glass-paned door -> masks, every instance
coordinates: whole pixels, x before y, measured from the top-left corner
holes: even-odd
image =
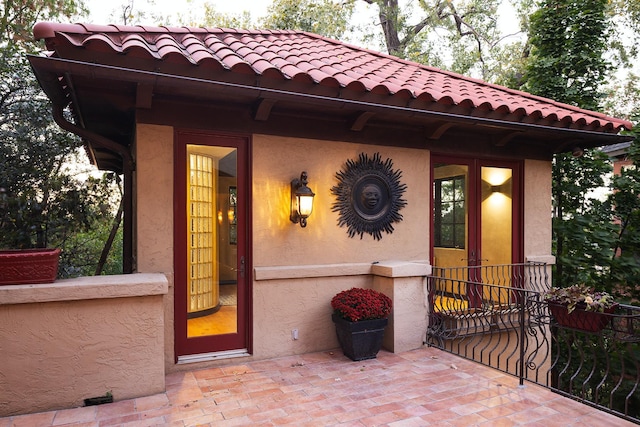
[[[216,157],[196,152],[189,152],[188,185],[187,219],[188,223],[188,274],[187,283],[188,317],[197,317],[213,313],[220,308],[219,289],[219,276],[217,259],[218,255],[217,232],[215,224],[217,181],[217,166]],[[191,336],[205,331],[195,328],[188,328],[188,334]]]
[[[466,300],[471,307],[479,305],[481,300],[489,297],[480,286],[469,287],[462,282],[488,283],[481,265],[510,265],[521,262],[521,237],[519,200],[520,195],[517,191],[521,167],[519,162],[497,161],[449,157],[433,155],[432,160],[432,203],[433,207],[432,242],[433,266],[447,268],[452,280],[443,282],[444,293]]]
[[[176,197],[176,204],[184,207],[176,210],[176,267],[175,284],[176,358],[186,360],[197,355],[249,351],[248,309],[249,303],[249,280],[247,272],[247,202],[246,153],[248,141],[244,138],[214,135],[185,131],[177,133],[176,163],[176,188],[184,188]]]

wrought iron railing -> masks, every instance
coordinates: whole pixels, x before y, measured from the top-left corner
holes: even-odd
[[[542,292],[549,287],[548,267],[543,264],[528,263],[524,264],[457,268],[434,268],[428,282],[430,310],[426,343],[519,377],[521,384],[529,380],[559,393],[640,424],[640,307],[621,305],[600,320],[588,319],[584,325],[564,325],[558,323],[560,314],[552,315],[548,304],[542,299]]]

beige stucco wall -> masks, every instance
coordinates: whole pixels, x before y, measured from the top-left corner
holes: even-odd
[[[338,346],[330,319],[330,298],[340,290],[355,286],[372,287],[371,263],[390,259],[423,260],[428,258],[428,229],[429,153],[423,150],[377,147],[313,140],[254,135],[252,140],[253,210],[253,262],[256,269],[273,268],[277,273],[270,278],[264,275],[253,282],[253,354],[256,359],[333,348]],[[165,300],[165,362],[168,370],[179,369],[174,363],[173,342],[173,127],[138,124],[136,149],[137,211],[137,267],[139,272],[163,272],[169,280],[169,292]],[[384,234],[380,242],[369,236],[349,238],[345,229],[337,226],[337,213],[331,211],[331,187],[337,184],[335,175],[348,159],[356,159],[361,152],[381,154],[382,159],[391,158],[394,163],[393,168],[402,171],[402,182],[408,186],[403,198],[409,203],[402,211],[404,221],[395,225],[394,234]],[[309,185],[316,194],[313,213],[305,230],[289,221],[290,181],[299,177],[303,169],[309,173]],[[306,266],[312,266],[317,271],[309,277],[299,273]],[[299,340],[291,340],[291,329],[299,329]],[[294,267],[291,271],[282,270],[285,266]]]
[[[136,201],[136,234],[137,270],[141,272],[154,272],[173,273],[173,203],[174,199],[173,178],[173,127],[164,126],[139,124],[137,128],[136,161],[136,170],[135,177],[137,186]]]
[[[355,287],[372,288],[372,280],[370,275],[344,276],[334,276],[327,272],[328,276],[321,277],[282,279],[255,282],[253,294],[254,318],[253,349],[256,356],[266,355],[268,357],[305,353],[336,348],[338,344],[334,327],[330,319],[331,313],[329,302],[334,295],[344,289]],[[299,334],[297,340],[293,340],[291,331],[296,328]]]
[[[425,150],[372,146],[337,142],[253,135],[253,210],[254,266],[281,265],[327,264],[346,262],[371,262],[393,259],[414,260],[427,259],[429,251],[429,152]],[[357,160],[360,153],[367,153],[370,157],[378,151],[383,161],[389,158],[393,160],[393,169],[402,171],[401,181],[408,186],[403,198],[407,201],[407,206],[400,211],[404,218],[402,222],[394,224],[395,231],[391,234],[383,233],[382,239],[378,241],[369,236],[349,238],[344,227],[340,228],[337,224],[338,213],[331,210],[335,197],[331,193],[331,188],[338,184],[336,173],[341,170],[347,160]],[[289,221],[290,189],[291,180],[299,177],[303,170],[308,172],[310,188],[316,193],[313,212],[305,230]]]
[[[552,167],[551,162],[547,161],[526,160],[524,167],[524,250],[525,260],[544,262],[551,264],[555,262],[554,258],[551,254],[552,242],[552,225],[551,221],[552,213]]]
[[[164,361],[162,355],[164,344],[163,297],[167,291],[167,282],[162,274],[134,274],[130,275],[86,277],[59,281],[49,284],[0,286],[0,416],[82,406],[84,399],[112,393],[114,401],[149,395],[164,391],[165,387]]]
[[[430,151],[262,135],[252,135],[252,165],[253,289],[253,358],[263,358],[335,348],[337,343],[330,318],[330,298],[339,291],[353,286],[374,287],[373,264],[378,262],[415,261],[429,264],[429,181]],[[173,309],[173,127],[137,124],[137,260],[138,272],[163,272],[169,280],[169,292],[165,299],[165,362],[167,370],[185,369],[174,364]],[[403,197],[408,205],[400,211],[404,220],[394,225],[394,232],[377,241],[370,236],[348,238],[346,227],[337,226],[338,213],[331,210],[335,199],[330,189],[338,183],[336,176],[347,160],[356,160],[361,152],[372,156],[378,151],[383,159],[393,159],[393,169],[402,171],[402,183],[408,185]],[[550,199],[551,167],[549,162],[527,161],[525,165],[525,257],[549,257],[551,245]],[[316,194],[313,212],[305,229],[289,221],[290,184],[303,170],[308,173],[310,187]],[[424,296],[420,278],[403,278],[405,291],[396,291],[401,300],[413,298],[414,303],[424,307]],[[404,348],[412,346],[393,336],[394,345]],[[291,329],[298,329],[300,339],[292,340]],[[414,296],[404,295],[410,287]]]
[[[418,348],[423,345],[428,324],[427,277],[431,272],[431,266],[425,262],[408,263],[395,261],[376,264],[371,268],[374,275],[373,289],[385,294],[393,300],[394,308],[389,318],[389,324],[385,332],[383,344],[386,349],[398,353]]]
[[[254,282],[254,349],[256,354],[282,355],[335,348],[338,344],[330,317],[331,313],[330,300],[339,291],[353,287],[373,287],[373,278],[370,267],[373,263],[391,260],[416,261],[429,259],[429,151],[422,150],[349,144],[338,142],[253,135],[253,226],[254,266],[260,273],[262,268],[269,267],[281,273],[278,279],[262,280],[258,273]],[[347,160],[357,160],[360,153],[366,153],[371,157],[378,151],[383,161],[389,158],[393,160],[393,169],[402,171],[401,182],[408,186],[403,196],[408,205],[400,211],[404,219],[395,225],[393,234],[383,233],[382,239],[378,241],[368,234],[349,238],[347,228],[337,226],[338,213],[331,211],[335,198],[330,189],[339,183],[335,174],[341,170]],[[308,173],[310,188],[315,192],[314,209],[305,229],[289,221],[290,181],[299,177],[303,170]],[[363,264],[362,274],[347,272],[352,264]],[[299,329],[299,339],[294,341],[291,337],[291,329]],[[311,274],[315,277],[298,277]]]
[[[165,325],[164,330],[165,347],[163,352],[167,369],[173,367],[174,355],[174,315],[173,224],[173,180],[173,127],[154,125],[138,124],[136,131],[136,171],[135,175],[137,190],[135,198],[136,256],[137,271],[147,273],[163,273],[168,279],[168,292],[163,300]]]

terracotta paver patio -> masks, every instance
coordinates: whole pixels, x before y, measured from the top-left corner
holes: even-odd
[[[165,393],[103,405],[0,418],[0,427],[19,426],[248,426],[273,426],[282,425],[305,426],[527,426],[562,427],[575,426],[622,427],[634,424],[529,383],[519,387],[517,378],[433,348],[424,348],[399,354],[381,352],[376,359],[358,362],[349,361],[339,350],[250,362],[237,359],[226,366],[168,374]]]

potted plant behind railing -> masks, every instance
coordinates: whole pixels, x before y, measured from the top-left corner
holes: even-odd
[[[332,319],[335,324],[337,337],[344,354],[354,361],[376,358],[377,354],[381,348],[384,334],[384,330],[388,323],[388,317],[391,312],[392,306],[392,300],[382,293],[371,289],[353,288],[339,293],[332,298],[331,303],[333,310]]]
[[[4,188],[0,187],[0,232],[4,234],[2,241],[10,247],[6,249],[0,245],[0,285],[52,283],[57,278],[60,249],[54,248],[38,247],[46,244],[41,236],[43,232],[41,224],[42,220],[42,214],[37,204],[9,196]],[[31,237],[36,234],[35,244]]]
[[[544,299],[548,304],[549,309],[552,316],[559,325],[571,328],[592,332],[599,332],[610,322],[610,314],[614,312],[618,304],[614,301],[612,296],[606,292],[602,291],[596,291],[591,287],[584,284],[575,284],[568,287],[553,287],[544,293]]]

